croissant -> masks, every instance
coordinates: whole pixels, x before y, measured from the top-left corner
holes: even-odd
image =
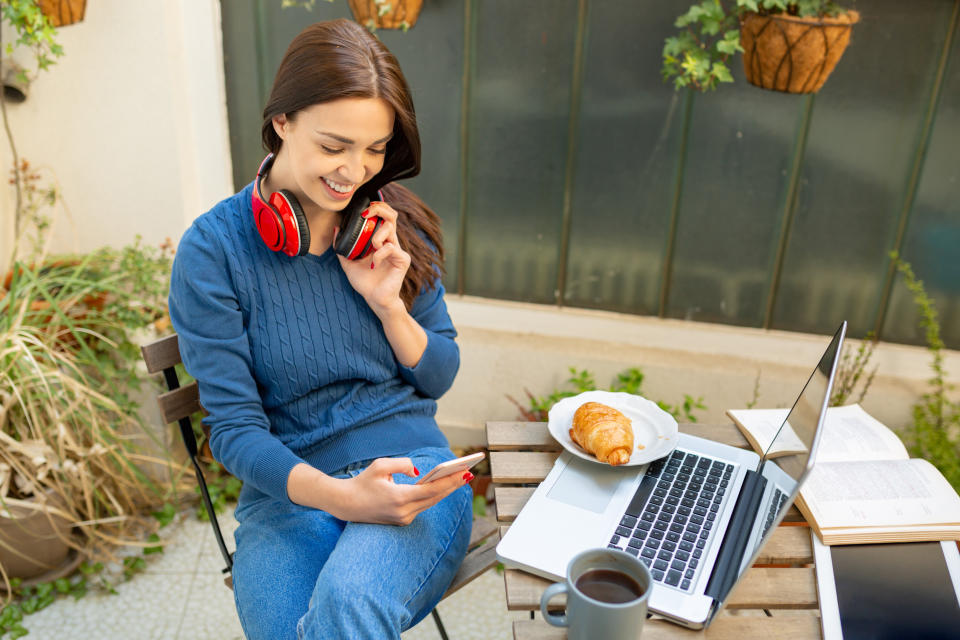
[[[569,432],[572,440],[582,448],[596,456],[598,460],[616,466],[629,462],[633,448],[633,432],[631,420],[615,408],[596,402],[587,402],[577,409],[573,418],[573,427]]]

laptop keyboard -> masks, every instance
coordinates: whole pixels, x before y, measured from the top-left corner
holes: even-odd
[[[700,573],[702,556],[708,544],[716,519],[728,494],[727,489],[733,470],[732,464],[676,449],[669,457],[652,462],[607,547],[623,550],[637,556],[648,566],[655,581],[689,592]]]
[[[788,497],[781,491],[779,489],[775,489],[775,493],[772,500],[765,520],[763,532],[761,537],[766,535],[779,511]]]

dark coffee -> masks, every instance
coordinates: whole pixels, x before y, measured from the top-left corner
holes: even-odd
[[[603,602],[613,604],[620,604],[630,602],[639,598],[644,594],[644,590],[638,582],[630,576],[619,571],[603,569],[596,569],[585,572],[577,579],[576,586],[579,591],[590,598]]]

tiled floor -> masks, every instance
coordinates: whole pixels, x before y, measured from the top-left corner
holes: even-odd
[[[42,611],[25,617],[22,625],[30,631],[25,640],[226,640],[243,640],[243,634],[235,611],[232,593],[222,582],[223,562],[209,524],[185,513],[180,519],[161,530],[161,537],[168,542],[164,553],[149,557],[146,570],[116,587],[118,595],[102,595],[93,591],[79,600],[62,599]],[[511,622],[527,614],[506,612],[502,575],[491,570],[440,604],[438,608],[451,640],[511,639]],[[432,619],[428,617],[403,635],[403,640],[432,640],[440,638]],[[220,516],[224,534],[231,549],[235,522],[231,514]]]

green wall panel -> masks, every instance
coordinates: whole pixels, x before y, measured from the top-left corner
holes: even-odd
[[[851,336],[861,336],[874,327],[887,266],[887,252],[892,245],[903,205],[906,183],[914,162],[922,123],[954,3],[939,0],[916,0],[907,4],[898,0],[878,0],[862,6],[863,20],[855,27],[850,47],[816,98],[803,168],[795,220],[784,264],[773,327],[827,333],[833,331],[842,319],[849,320]]]
[[[544,303],[554,302],[563,195],[575,30],[576,2],[572,0],[531,0],[521,3],[511,0],[475,1],[475,52],[471,78],[467,199],[468,205],[465,293]]]
[[[933,299],[939,315],[942,337],[947,344],[960,348],[960,33],[954,32],[954,39],[927,153],[901,254],[912,266],[917,277],[923,281],[926,291]],[[899,277],[895,281],[882,339],[900,342],[924,344],[924,333],[918,326],[919,316],[911,295]]]
[[[718,92],[696,96],[689,136],[682,199],[679,211],[668,315],[673,317],[756,326],[762,325],[783,214],[793,151],[803,105],[803,97],[758,89],[742,81],[742,68],[734,68],[739,82]]]
[[[671,28],[675,8],[663,4],[591,2],[587,25],[579,122],[576,131],[569,247],[564,297],[565,304],[647,314],[657,314],[664,248],[668,225],[684,100],[660,76],[661,35]]]

